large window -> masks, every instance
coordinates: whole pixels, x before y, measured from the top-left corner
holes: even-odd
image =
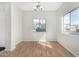
[[[36,32],[45,32],[46,30],[46,23],[45,19],[34,19],[33,21],[34,27],[33,27]]]
[[[63,28],[64,32],[72,34],[76,34],[74,35],[79,34],[79,8],[78,8],[74,10],[65,15],[64,18],[63,24],[64,24]]]

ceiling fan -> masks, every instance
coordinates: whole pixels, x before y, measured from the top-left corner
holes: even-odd
[[[36,2],[36,5],[37,6],[33,7],[35,11],[42,11],[43,9],[43,7],[42,7],[40,2]]]

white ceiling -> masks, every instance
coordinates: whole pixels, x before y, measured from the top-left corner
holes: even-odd
[[[58,9],[63,3],[61,2],[42,2],[40,3],[43,8],[44,11],[54,11]],[[17,7],[24,11],[33,11],[33,7],[36,6],[36,2],[18,2],[14,3]]]

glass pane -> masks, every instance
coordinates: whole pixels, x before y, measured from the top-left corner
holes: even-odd
[[[44,31],[46,31],[46,27],[44,26],[46,26],[45,21],[45,19],[41,19],[41,21],[40,19],[41,23],[40,27],[41,25],[41,29],[42,33]]]
[[[64,24],[69,24],[70,22],[69,18],[70,20],[70,13],[69,13],[65,15],[64,18]]]
[[[34,22],[34,28],[36,32],[45,32],[46,30],[46,26],[45,19],[34,19],[33,24]]]
[[[34,25],[34,29],[38,28],[39,26],[39,20],[38,19],[34,19],[33,21]]]
[[[70,13],[69,13],[65,15],[64,18],[64,30],[65,32],[69,32],[70,30]]]
[[[79,8],[71,12],[71,33],[74,34],[78,34],[79,32]]]

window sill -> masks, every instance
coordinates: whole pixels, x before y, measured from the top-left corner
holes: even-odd
[[[79,38],[79,35],[76,35],[65,32],[63,32],[62,35],[64,35],[74,38]]]
[[[33,32],[38,33],[47,33],[45,32],[36,32],[34,29]]]

